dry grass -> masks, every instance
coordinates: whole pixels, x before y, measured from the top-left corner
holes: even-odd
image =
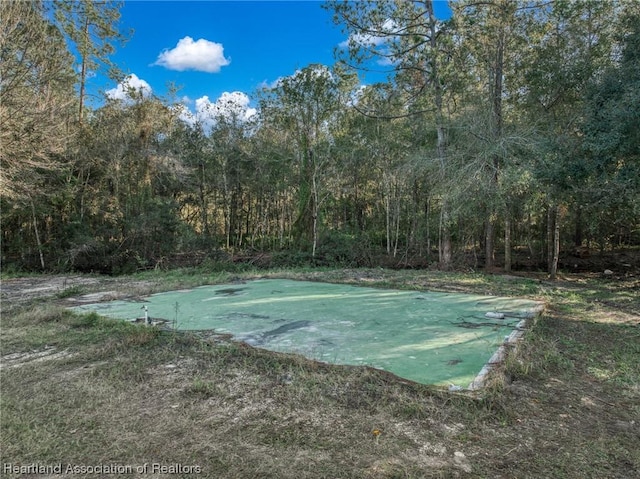
[[[179,469],[145,475],[149,477],[198,477],[189,466],[198,466],[202,477],[247,478],[541,478],[631,478],[640,475],[640,334],[638,308],[640,300],[627,294],[630,281],[610,282],[592,279],[550,283],[536,279],[449,273],[394,272],[382,270],[271,272],[277,276],[385,286],[524,295],[549,301],[549,309],[483,392],[473,395],[454,393],[405,381],[384,372],[366,368],[332,366],[289,355],[263,351],[222,338],[177,334],[106,320],[93,315],[78,317],[52,303],[68,302],[65,294],[19,304],[2,317],[1,443],[3,464],[76,465],[120,464],[135,467],[155,463]],[[128,281],[144,281],[148,290],[157,290],[162,279],[164,286],[179,287],[229,279],[200,273],[175,275],[167,281],[157,274],[103,283],[102,289],[131,290]],[[99,291],[99,285],[83,284],[83,292]]]

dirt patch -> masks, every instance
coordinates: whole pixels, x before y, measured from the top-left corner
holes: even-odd
[[[23,303],[60,294],[66,291],[97,285],[104,282],[104,279],[84,276],[54,276],[42,275],[44,276],[7,279],[2,281],[0,287],[0,298],[3,303],[7,302],[14,303]]]
[[[0,359],[0,369],[4,369],[20,367],[29,364],[33,364],[43,362],[69,358],[74,356],[74,353],[67,350],[58,351],[56,347],[50,346],[45,346],[43,349],[20,353],[14,353],[3,356]]]
[[[60,275],[44,275],[40,276],[7,279],[0,281],[0,301],[4,308],[8,306],[13,307],[48,298],[55,298],[67,305],[108,301],[146,294],[154,288],[155,284],[151,281],[134,281],[128,278],[118,278],[103,276]]]

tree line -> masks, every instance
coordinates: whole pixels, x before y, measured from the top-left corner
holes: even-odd
[[[55,1],[12,1],[0,3],[0,195],[3,267],[22,270],[124,272],[169,266],[183,258],[216,260],[230,257],[261,258],[269,264],[374,265],[502,268],[507,271],[528,264],[556,275],[561,252],[611,249],[640,243],[640,4],[632,0],[462,0],[451,3],[452,16],[445,20],[435,17],[433,1],[326,2],[325,7],[349,39],[336,50],[335,65],[309,65],[257,93],[257,113],[249,117],[233,103],[213,121],[188,120],[174,90],[162,98],[131,87],[125,99],[104,98],[97,108],[86,101],[89,72],[102,69],[118,81],[125,77],[108,57],[128,34],[118,31],[119,2]],[[357,73],[385,65],[388,80],[363,87]]]

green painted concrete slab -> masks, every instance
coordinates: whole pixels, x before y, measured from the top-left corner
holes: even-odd
[[[152,295],[140,301],[117,301],[73,307],[78,311],[95,311],[104,316],[130,320],[142,317],[147,306],[149,317],[167,319],[170,326],[176,321],[178,330],[214,330],[219,333],[228,333],[246,343],[273,351],[298,353],[312,359],[336,364],[365,365],[389,371],[399,376],[416,382],[465,388],[469,386],[508,336],[523,325],[523,319],[534,316],[541,303],[522,299],[460,294],[391,290],[335,284],[287,280],[263,279],[228,285],[214,285]],[[490,312],[505,312],[504,320],[486,317]]]

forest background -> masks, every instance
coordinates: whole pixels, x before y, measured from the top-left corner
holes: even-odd
[[[100,272],[112,274],[206,262],[246,261],[259,266],[327,265],[547,270],[554,279],[560,268],[578,268],[580,259],[593,253],[640,246],[640,2],[632,0],[543,1],[465,0],[450,3],[453,14],[447,21],[434,17],[432,1],[327,2],[325,6],[350,39],[333,66],[310,65],[257,93],[258,111],[249,120],[232,106],[214,123],[184,122],[176,90],[162,98],[131,87],[125,99],[105,98],[101,106],[90,106],[85,98],[91,70],[103,69],[119,82],[125,77],[108,58],[126,35],[118,30],[119,2],[65,1],[0,2],[0,195],[3,270]],[[388,82],[361,87],[355,72],[376,57],[395,68]]]

